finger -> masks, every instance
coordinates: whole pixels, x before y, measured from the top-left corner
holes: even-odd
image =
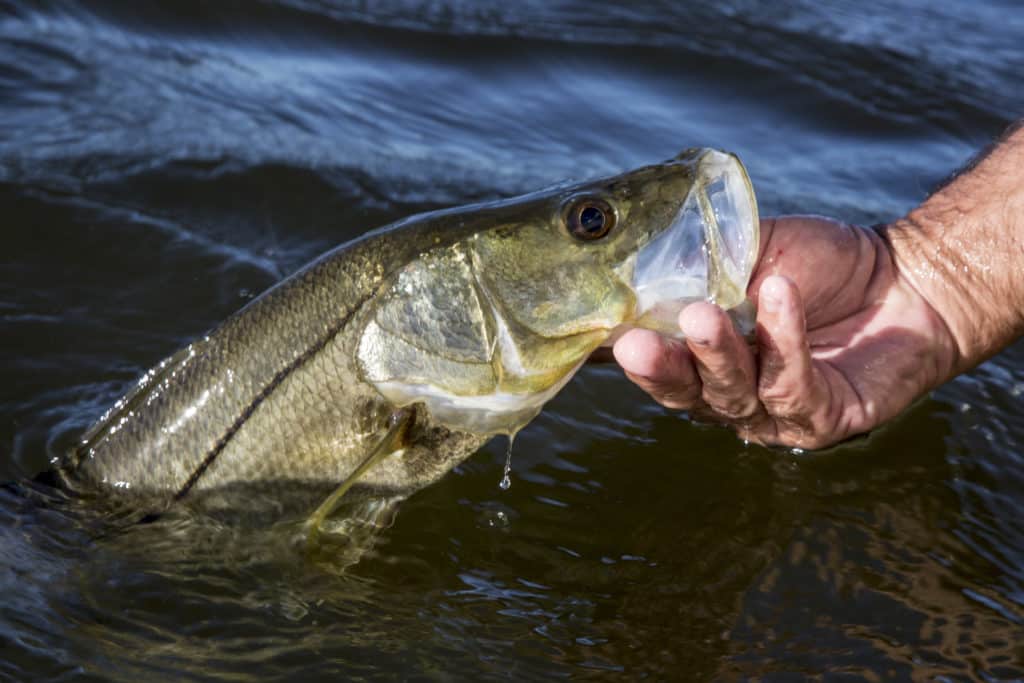
[[[732,422],[749,422],[758,416],[764,416],[756,391],[756,367],[753,354],[725,312],[717,306],[709,303],[699,302],[686,307],[680,315],[680,325],[686,337],[686,343],[693,356],[695,368],[703,384],[702,399],[720,418]]]
[[[760,350],[760,372],[758,382],[758,394],[768,413],[776,417],[809,426],[815,413],[821,410],[824,405],[823,380],[814,372],[807,337],[803,303],[799,292],[793,282],[784,277],[775,275],[765,279],[760,287],[758,301],[757,332]]]
[[[690,410],[700,404],[701,385],[689,352],[683,344],[665,338],[653,331],[642,329],[632,329],[617,340],[613,348],[615,358],[630,379],[665,407],[681,410]]]

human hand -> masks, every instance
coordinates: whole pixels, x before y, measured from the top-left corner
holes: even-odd
[[[747,292],[757,307],[756,344],[753,348],[739,335],[727,314],[711,303],[695,303],[682,310],[679,320],[686,342],[671,341],[649,330],[632,329],[615,342],[613,354],[629,378],[665,407],[687,411],[699,420],[728,424],[749,442],[819,449],[875,427],[898,414],[919,396],[952,376],[957,362],[957,345],[942,318],[896,267],[889,244],[876,231],[817,217],[798,216],[764,220],[761,224],[761,253]]]

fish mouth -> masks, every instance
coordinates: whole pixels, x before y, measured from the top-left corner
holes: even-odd
[[[638,251],[633,265],[632,288],[636,297],[636,317],[631,326],[652,329],[668,336],[682,338],[677,316],[685,306],[696,301],[710,301],[728,310],[744,303],[748,281],[758,254],[759,223],[756,199],[746,170],[735,155],[708,148],[696,156],[694,181],[671,224]]]

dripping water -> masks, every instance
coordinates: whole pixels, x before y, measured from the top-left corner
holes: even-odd
[[[511,485],[510,473],[511,471],[511,464],[513,445],[516,433],[515,431],[508,434],[507,441],[506,459],[504,467],[503,476],[499,483],[499,487],[503,490],[508,490]]]

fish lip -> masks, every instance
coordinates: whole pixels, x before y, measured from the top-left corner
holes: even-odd
[[[694,164],[694,180],[671,223],[634,253],[631,274],[628,282],[636,298],[633,326],[646,327],[674,337],[682,337],[677,321],[683,307],[697,301],[708,301],[729,309],[741,304],[758,254],[759,224],[756,199],[746,170],[736,155],[711,149],[688,151],[679,160]]]

